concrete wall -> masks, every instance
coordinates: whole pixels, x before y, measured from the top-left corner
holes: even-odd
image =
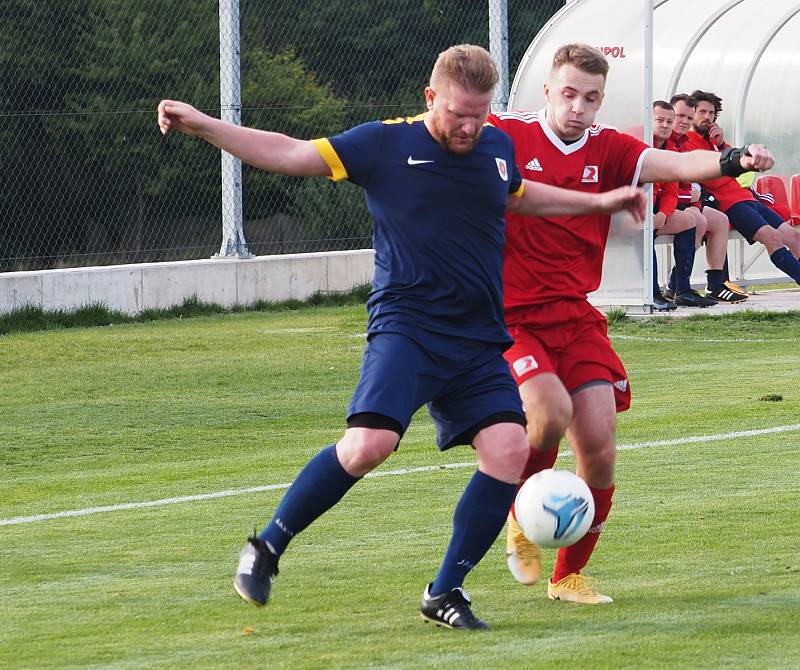
[[[180,304],[187,298],[196,295],[200,300],[229,306],[250,304],[258,300],[276,301],[307,298],[317,291],[347,291],[372,279],[374,254],[371,249],[364,250],[255,257],[251,259],[218,259],[5,273],[0,273],[0,314],[27,305],[39,306],[45,309],[72,309],[97,302],[132,315],[149,308],[168,308]],[[743,284],[788,281],[770,262],[767,253],[759,254],[762,245],[750,247],[737,237],[729,241],[730,276]],[[671,244],[659,244],[659,272],[663,285],[672,265]],[[701,287],[705,285],[705,254],[702,248],[696,253],[692,284]],[[755,261],[743,274],[739,273],[740,264],[750,263],[755,256]]]
[[[0,314],[27,305],[39,306],[45,309],[69,309],[101,302],[109,308],[135,314],[149,308],[168,308],[182,303],[186,298],[196,295],[201,301],[218,303],[227,306],[250,304],[258,300],[276,301],[307,298],[317,291],[346,291],[371,280],[373,273],[373,250],[362,250],[258,257],[250,259],[218,259],[17,272],[0,274]]]

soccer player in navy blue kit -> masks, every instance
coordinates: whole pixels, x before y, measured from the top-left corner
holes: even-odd
[[[202,138],[257,167],[282,174],[347,179],[363,187],[374,223],[375,274],[368,304],[368,335],[359,382],[350,403],[344,437],[312,458],[295,478],[266,528],[243,548],[234,583],[239,596],[256,605],[266,604],[280,557],[292,538],[339,501],[359,479],[385,461],[397,447],[415,411],[426,403],[436,427],[439,449],[470,443],[477,451],[478,467],[455,509],[453,535],[437,576],[424,590],[421,608],[423,619],[452,628],[483,629],[489,626],[471,612],[471,601],[461,587],[466,576],[490,548],[503,525],[529,452],[525,431],[525,417],[518,392],[502,353],[511,343],[503,318],[501,281],[505,209],[543,216],[626,209],[643,218],[645,202],[641,191],[628,187],[600,194],[583,194],[522,180],[516,167],[511,140],[503,131],[484,126],[498,76],[492,57],[481,47],[460,44],[440,54],[424,93],[428,111],[416,117],[363,124],[335,137],[309,141],[227,124],[178,101],[163,100],[158,107],[158,123],[163,135],[173,129]]]

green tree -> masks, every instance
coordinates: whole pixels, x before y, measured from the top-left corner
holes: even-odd
[[[218,3],[203,0],[166,3],[161,0],[4,0],[0,5],[0,173],[4,186],[0,201],[0,269],[43,267],[57,263],[106,262],[194,257],[217,250],[220,238],[219,153],[199,141],[176,137],[161,139],[154,122],[154,107],[163,96],[184,99],[213,115],[219,115]],[[423,110],[421,91],[437,53],[455,42],[488,43],[488,21],[486,0],[400,0],[376,5],[365,0],[272,0],[267,3],[241,0],[243,123],[306,138],[330,135],[361,121],[407,115]],[[320,182],[306,182],[245,170],[245,223],[278,217],[295,241],[331,239],[337,235],[361,239],[368,226],[362,200],[355,190]],[[542,23],[554,12],[553,2],[531,3],[509,2],[512,68]]]
[[[163,96],[184,99],[213,115],[219,116],[219,35],[217,6],[205,0],[186,0],[178,5],[166,5],[160,0],[80,0],[67,4],[42,3],[37,0],[10,0],[0,5],[0,65],[2,72],[0,99],[2,170],[5,186],[2,203],[5,212],[0,230],[6,270],[13,258],[31,258],[31,267],[47,266],[63,256],[73,256],[73,265],[85,254],[90,262],[176,258],[184,248],[191,257],[217,250],[220,239],[220,154],[199,141],[176,137],[163,140],[155,126],[155,105]],[[250,106],[244,115],[249,123],[303,135],[341,124],[343,103],[304,69],[302,62],[289,52],[273,56],[259,47],[244,52],[243,96]],[[263,175],[252,178],[253,202],[281,206],[286,186]],[[290,115],[281,103],[289,97],[297,102]]]
[[[242,124],[282,133],[302,139],[325,136],[341,130],[345,118],[346,101],[334,96],[329,87],[319,82],[307,71],[304,63],[292,52],[273,55],[255,46],[245,53],[243,68],[245,73],[242,88]],[[249,167],[245,171],[245,220],[293,211],[297,180],[292,180],[280,175],[273,175]]]
[[[0,270],[14,269],[15,260],[55,256],[69,228],[69,222],[51,214],[63,206],[70,207],[73,172],[61,159],[48,131],[56,113],[60,110],[63,94],[69,85],[68,77],[62,73],[52,76],[53,69],[71,58],[73,44],[63,36],[70,33],[80,18],[84,3],[77,3],[76,11],[64,17],[56,6],[34,0],[7,0],[0,4],[0,156],[3,183],[3,215],[0,224]]]
[[[183,239],[175,237],[176,230],[168,220],[193,217],[205,222],[206,240],[211,236],[211,226],[219,211],[219,161],[212,152],[201,151],[197,143],[164,143],[155,126],[155,105],[162,96],[192,99],[197,106],[218,112],[218,56],[213,46],[218,42],[217,12],[203,0],[186,0],[178,7],[166,6],[158,0],[138,0],[134,6],[124,0],[95,0],[76,34],[76,59],[72,73],[80,83],[66,94],[63,101],[68,112],[53,129],[54,137],[65,152],[79,146],[85,167],[105,197],[96,198],[90,211],[105,223],[111,245],[134,261],[147,258],[141,254],[142,246],[162,248],[193,244],[199,235],[191,230],[182,231]]]

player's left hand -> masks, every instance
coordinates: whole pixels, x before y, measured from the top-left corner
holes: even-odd
[[[750,144],[747,148],[747,153],[743,153],[740,160],[741,167],[748,171],[766,171],[773,167],[775,162],[774,157],[765,145],[758,144]]]
[[[637,222],[643,222],[645,218],[647,209],[647,197],[645,193],[642,189],[630,186],[625,186],[606,192],[600,194],[602,201],[602,205],[604,213],[613,213],[619,211],[626,211],[631,214]]]

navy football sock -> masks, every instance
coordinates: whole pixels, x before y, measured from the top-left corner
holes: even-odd
[[[707,280],[707,284],[708,290],[715,293],[723,289],[723,270],[706,270]]]
[[[657,256],[654,247],[653,254],[652,267],[653,289],[653,293],[654,297],[658,295],[661,291],[658,281],[658,273]]]
[[[770,255],[770,259],[775,266],[786,274],[800,285],[800,262],[793,255],[789,249],[785,247],[781,247]]]
[[[325,448],[310,460],[299,473],[281,501],[272,519],[259,537],[268,543],[278,556],[282,554],[291,539],[339,501],[344,495],[359,479],[348,474],[338,460],[335,444]]]
[[[517,485],[505,483],[481,472],[477,471],[470,480],[455,510],[453,534],[443,562],[430,590],[431,595],[439,595],[462,585],[467,574],[483,557],[492,545],[503,526],[517,491]]]
[[[695,229],[693,228],[674,235],[673,246],[676,267],[675,268],[675,288],[676,294],[684,294],[691,291],[690,278],[694,261],[695,249]]]
[[[669,279],[668,284],[668,288],[673,291],[675,291],[676,284],[675,275],[676,275],[675,271],[675,267],[673,266],[671,270]]]
[[[730,280],[729,272],[727,254],[726,256],[722,270],[723,274],[723,283]]]

